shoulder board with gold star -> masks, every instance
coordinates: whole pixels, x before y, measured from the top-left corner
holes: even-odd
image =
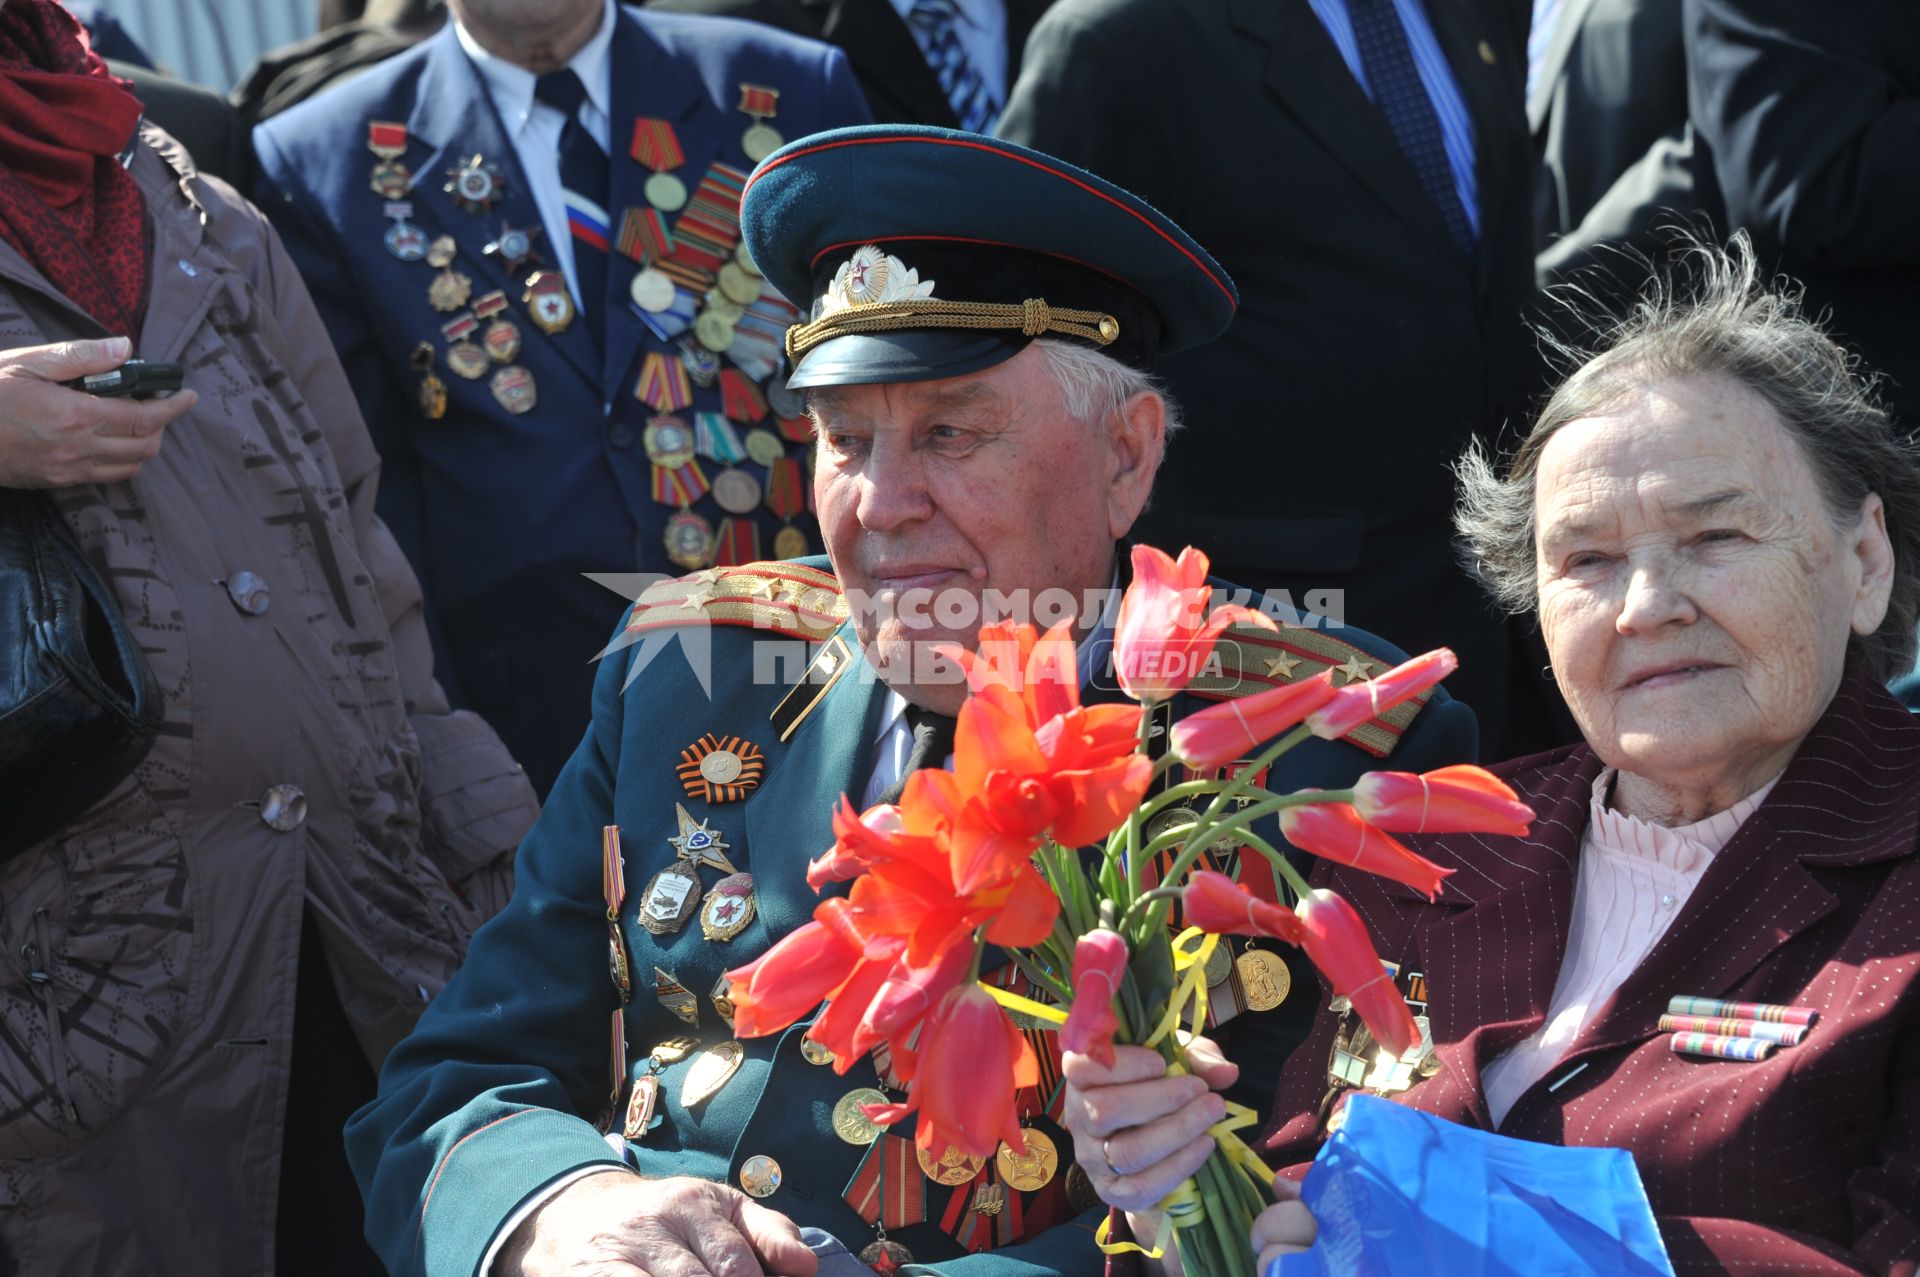
[[[833,634],[846,620],[850,611],[837,579],[825,571],[791,562],[767,561],[726,568],[711,568],[653,585],[640,597],[625,626],[628,633],[701,622],[747,627],[818,642]]]
[[[1310,678],[1331,667],[1335,687],[1377,676],[1389,668],[1388,663],[1323,630],[1282,625],[1278,634],[1249,624],[1231,626],[1216,645],[1217,666],[1211,664],[1189,683],[1188,692],[1204,700],[1227,700]],[[1376,757],[1388,758],[1431,697],[1431,691],[1371,719],[1349,733],[1346,739]]]

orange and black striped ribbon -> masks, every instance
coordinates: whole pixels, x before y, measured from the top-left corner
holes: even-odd
[[[666,119],[643,117],[635,120],[630,149],[631,157],[656,173],[680,167],[685,161],[684,151],[680,144],[673,124]]]
[[[682,751],[676,771],[686,793],[692,798],[717,803],[742,800],[757,787],[763,776],[765,767],[764,754],[757,746],[739,736],[718,737],[709,733]],[[734,781],[722,784],[707,780],[701,773],[701,760],[717,750],[730,751],[741,761],[741,771]]]
[[[643,264],[661,261],[672,253],[675,242],[664,216],[658,209],[634,207],[625,211],[617,234],[616,248],[624,255]]]
[[[800,462],[797,458],[785,457],[777,460],[770,466],[765,498],[766,505],[775,515],[783,519],[791,519],[804,511],[807,487]]]

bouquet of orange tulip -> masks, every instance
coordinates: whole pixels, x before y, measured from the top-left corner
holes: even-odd
[[[842,797],[832,848],[808,867],[809,885],[852,879],[848,894],[823,900],[808,923],[729,976],[737,1035],[777,1033],[826,1002],[806,1036],[832,1052],[840,1072],[883,1043],[907,1099],[864,1110],[881,1126],[917,1113],[916,1146],[936,1159],[952,1148],[972,1158],[990,1159],[1002,1144],[1026,1155],[1015,1093],[1038,1082],[1038,1061],[1009,1009],[1058,1026],[1063,1048],[1111,1061],[1114,1042],[1148,1045],[1185,1070],[1183,1024],[1205,1026],[1205,961],[1221,935],[1270,936],[1300,947],[1386,1050],[1398,1055],[1414,1043],[1417,1030],[1356,913],[1339,895],[1312,888],[1253,824],[1275,813],[1292,846],[1437,893],[1447,872],[1393,839],[1391,832],[1523,832],[1533,813],[1483,769],[1457,766],[1426,774],[1370,773],[1350,790],[1275,795],[1250,781],[1309,735],[1333,740],[1433,686],[1456,667],[1450,651],[1431,652],[1370,680],[1333,687],[1332,672],[1198,710],[1173,726],[1169,749],[1157,761],[1148,750],[1149,709],[1180,691],[1230,624],[1274,625],[1243,606],[1211,608],[1205,555],[1137,547],[1114,633],[1115,671],[1132,704],[1081,705],[1075,647],[1065,624],[1038,636],[1027,624],[983,626],[975,652],[950,652],[966,672],[970,692],[957,718],[952,771],[927,768],[910,775],[898,803],[859,813]],[[1171,1234],[1190,1277],[1254,1277],[1250,1222],[1271,1200],[1271,1175],[1237,1134],[1254,1116],[1233,1106],[1212,1132],[1219,1147],[1201,1172],[1162,1204]],[[1257,897],[1227,875],[1194,867],[1203,849],[1229,836],[1268,861],[1297,902],[1292,909]],[[1001,948],[1050,1002],[1027,999],[979,981],[987,947]],[[1188,780],[1148,792],[1176,764],[1203,775],[1257,753],[1235,779]],[[1148,838],[1148,821],[1174,805],[1205,803],[1194,822]],[[1143,884],[1142,867],[1177,852],[1158,885]],[[1167,924],[1176,899],[1189,928],[1175,937]]]

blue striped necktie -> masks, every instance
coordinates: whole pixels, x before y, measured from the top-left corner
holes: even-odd
[[[579,108],[586,96],[584,86],[574,70],[565,68],[540,76],[535,83],[535,99],[558,110],[566,120],[558,147],[560,177],[564,192],[577,281],[581,295],[581,309],[597,348],[603,351],[608,267],[607,250],[608,234],[606,204],[609,197],[610,167],[607,156],[579,118]]]
[[[944,94],[952,106],[961,129],[982,134],[993,126],[998,112],[978,71],[967,58],[954,30],[959,17],[953,0],[915,0],[906,18]]]
[[[1415,170],[1420,186],[1438,210],[1453,240],[1468,256],[1474,252],[1474,237],[1454,180],[1436,110],[1419,75],[1405,30],[1391,0],[1346,0],[1362,62],[1375,101],[1384,114],[1401,151]]]

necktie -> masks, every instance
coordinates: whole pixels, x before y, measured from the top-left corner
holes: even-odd
[[[981,76],[968,59],[957,37],[955,27],[959,19],[954,0],[915,0],[906,18],[944,94],[952,106],[961,129],[979,133],[991,128],[997,117],[998,111]]]
[[[1420,78],[1406,33],[1391,0],[1346,0],[1367,80],[1402,152],[1414,169],[1421,188],[1439,211],[1452,238],[1468,255],[1474,251],[1473,235],[1454,181],[1437,113]]]
[[[597,348],[603,350],[607,282],[608,216],[604,207],[609,196],[610,166],[606,155],[579,118],[579,108],[586,95],[584,86],[573,69],[566,68],[540,76],[535,85],[535,99],[558,110],[566,118],[557,152],[582,309]]]
[[[896,803],[903,794],[908,777],[923,767],[941,767],[952,750],[957,719],[909,704],[905,713],[913,738],[909,754],[900,777],[879,796],[877,802],[884,804]]]

